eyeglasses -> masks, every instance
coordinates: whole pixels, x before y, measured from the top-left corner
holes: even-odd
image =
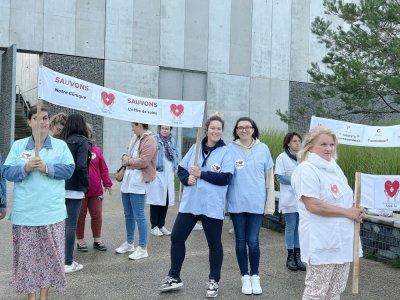
[[[253,129],[253,127],[252,126],[248,126],[242,127],[244,126],[239,126],[235,128],[240,131],[246,130],[247,131]]]

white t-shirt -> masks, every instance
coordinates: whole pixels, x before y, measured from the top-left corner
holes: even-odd
[[[141,169],[134,169],[127,167],[121,185],[121,192],[126,193],[142,194],[146,194],[146,184],[143,177],[143,173]],[[130,155],[131,158],[136,159],[139,157],[139,149],[140,141],[138,138],[135,143],[132,147]]]
[[[289,185],[284,184],[280,184],[279,208],[282,213],[293,213],[298,211],[297,204],[294,193],[293,188]],[[298,166],[298,162],[292,159],[284,152],[277,157],[275,167],[275,174],[278,175],[291,176],[294,170]]]
[[[348,208],[352,207],[353,203],[353,192],[348,184],[345,176],[339,166],[334,170],[325,169],[317,166],[306,160],[299,165],[292,174],[292,186],[294,190],[298,204],[300,218],[299,225],[299,234],[301,251],[301,260],[312,265],[331,264],[339,264],[353,261],[354,220],[342,217],[325,217],[314,214],[307,210],[300,196],[312,197],[336,206]],[[361,242],[360,244],[360,256],[362,256]]]

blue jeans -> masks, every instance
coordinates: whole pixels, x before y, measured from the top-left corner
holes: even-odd
[[[231,218],[233,223],[235,233],[236,245],[236,255],[240,270],[242,276],[249,274],[248,267],[248,262],[250,262],[250,275],[258,275],[259,271],[260,252],[259,243],[259,234],[263,219],[263,214],[243,213],[230,213]],[[248,247],[248,253],[246,252]]]
[[[299,221],[299,214],[296,212],[292,213],[288,213],[284,214],[285,220],[285,238],[287,250],[288,249],[300,248],[299,239],[298,229]]]
[[[145,199],[145,194],[122,193],[122,200],[124,211],[126,231],[126,239],[128,243],[133,243],[134,241],[135,223],[137,223],[139,234],[139,247],[145,248],[147,244],[147,223],[144,209]]]
[[[65,265],[71,265],[73,261],[73,255],[75,242],[75,238],[77,222],[79,217],[82,203],[83,199],[72,199],[66,198],[65,201],[67,212],[67,218],[65,222]]]
[[[213,279],[217,282],[219,282],[221,274],[221,270],[223,259],[223,248],[221,238],[223,224],[223,220],[211,218],[204,215],[195,215],[188,213],[178,213],[178,214],[173,227],[171,237],[171,248],[170,252],[171,260],[171,267],[168,275],[174,278],[180,278],[180,274],[186,252],[185,243],[198,220],[201,220],[208,245],[209,251],[209,263],[210,267],[209,280]]]

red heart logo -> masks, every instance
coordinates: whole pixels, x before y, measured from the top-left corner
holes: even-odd
[[[32,154],[28,153],[24,153],[23,156],[24,158],[28,159],[32,157]]]
[[[385,190],[386,192],[391,198],[395,196],[397,193],[399,189],[399,181],[396,180],[392,182],[388,180],[385,183]]]
[[[216,166],[215,168],[218,172],[220,170],[220,166]]]
[[[178,117],[182,115],[184,110],[184,106],[180,104],[179,105],[171,104],[170,107],[171,112],[174,116]]]
[[[102,101],[106,106],[110,106],[113,105],[115,97],[112,93],[108,93],[104,91],[101,94]]]

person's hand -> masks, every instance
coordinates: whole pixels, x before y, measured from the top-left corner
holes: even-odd
[[[40,157],[33,157],[29,159],[28,163],[24,166],[26,172],[28,173],[32,171],[33,170],[37,169],[40,170],[44,165],[44,169],[45,171],[45,166],[43,162]]]
[[[111,187],[104,187],[104,192],[107,192],[107,190],[110,196],[111,194]]]
[[[192,175],[196,177],[197,178],[199,178],[201,175],[201,171],[198,166],[193,166],[190,170],[190,175]]]
[[[188,185],[189,185],[191,186],[196,184],[197,178],[195,176],[191,175],[189,175],[188,181]]]
[[[4,218],[5,218],[7,212],[7,208],[0,208],[0,220]]]
[[[359,208],[353,207],[348,209],[349,211],[349,218],[354,220],[355,222],[360,223],[364,217],[365,216],[365,212],[364,208]]]
[[[128,166],[129,164],[129,156],[125,154],[124,154],[121,159],[122,163],[122,166]]]

